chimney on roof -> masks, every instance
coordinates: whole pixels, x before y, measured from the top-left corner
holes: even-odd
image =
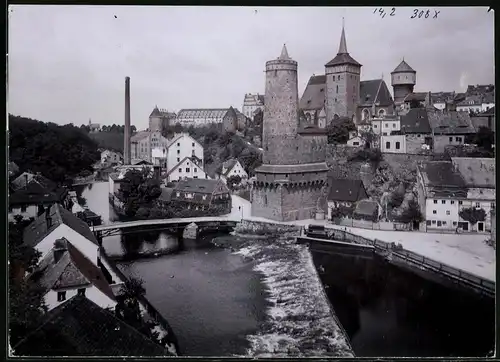
[[[50,205],[46,208],[45,212],[45,216],[47,229],[51,228],[52,224],[52,218],[50,214],[51,205],[50,207]]]
[[[65,238],[60,238],[62,239],[57,239],[54,243],[53,252],[54,260],[54,264],[58,263],[58,262],[62,257],[67,250],[67,244]]]

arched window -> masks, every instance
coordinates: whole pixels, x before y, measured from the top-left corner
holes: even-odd
[[[362,112],[362,119],[365,120],[369,119],[370,118],[370,114],[368,110],[366,109],[365,108]]]
[[[378,113],[379,117],[381,117],[385,116],[385,111],[384,109],[380,109]]]

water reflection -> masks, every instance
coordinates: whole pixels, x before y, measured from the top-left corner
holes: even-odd
[[[354,256],[329,254],[313,252],[314,261],[318,269],[325,271],[319,274],[325,286],[328,297],[335,311],[351,340],[351,344],[357,356],[361,357],[390,356],[412,356],[416,357],[433,356],[485,356],[494,346],[495,311],[494,300],[481,297],[475,294],[448,288],[391,265],[377,255],[372,258],[361,258]]]

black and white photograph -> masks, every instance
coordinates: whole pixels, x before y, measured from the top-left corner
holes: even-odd
[[[400,7],[75,5],[9,5],[7,11],[7,158],[8,188],[7,315],[8,357],[171,357],[296,358],[496,357],[496,297],[495,67],[494,10],[488,7]]]

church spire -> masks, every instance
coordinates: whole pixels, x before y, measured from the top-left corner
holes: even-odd
[[[346,41],[344,26],[344,18],[342,18],[342,30],[341,37],[338,54],[348,54],[347,48]]]
[[[286,46],[286,44],[284,44],[282,50],[280,57],[277,59],[283,60],[287,60],[291,59],[288,54]]]

